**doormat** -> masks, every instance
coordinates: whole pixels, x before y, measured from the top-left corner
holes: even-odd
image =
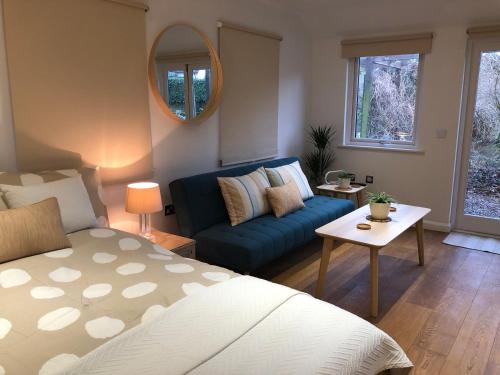
[[[480,236],[464,233],[455,232],[451,232],[443,241],[443,243],[454,246],[476,250],[498,254],[500,254],[500,240],[490,237],[486,237]]]

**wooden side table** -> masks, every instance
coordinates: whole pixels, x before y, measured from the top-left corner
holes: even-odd
[[[195,259],[196,255],[195,248],[196,241],[192,239],[168,233],[156,230],[153,230],[152,233],[155,237],[153,242],[175,253],[184,257],[189,258]]]
[[[354,185],[349,189],[339,189],[338,185],[332,184],[327,184],[323,185],[317,186],[318,192],[319,190],[320,195],[327,195],[335,197],[338,197],[339,194],[344,194],[346,199],[350,199],[350,196],[355,194],[358,208],[363,205],[363,190],[367,187],[360,185]]]

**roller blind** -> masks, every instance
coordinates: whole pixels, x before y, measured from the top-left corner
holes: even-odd
[[[343,58],[351,58],[367,56],[397,55],[400,54],[412,54],[416,53],[421,54],[429,53],[431,51],[433,35],[432,33],[425,33],[421,34],[405,35],[383,37],[362,39],[341,40],[342,51],[341,53]]]
[[[238,26],[225,23],[219,23],[219,47],[224,79],[224,87],[220,107],[220,151],[221,165],[228,165],[271,158],[277,155],[279,76],[279,58],[281,37],[268,33],[248,29]]]
[[[500,25],[490,25],[488,26],[472,27],[468,29],[467,28],[467,33],[470,37],[475,38],[499,37],[500,37]]]
[[[141,178],[151,175],[152,169],[151,140],[147,84],[147,54],[145,42],[145,7],[138,3],[121,0],[3,0],[6,44],[16,138],[16,151],[19,170],[33,170],[75,167],[82,163],[101,166],[103,180],[108,183]]]

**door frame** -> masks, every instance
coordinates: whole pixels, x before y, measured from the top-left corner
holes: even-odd
[[[498,220],[500,224],[500,219],[485,218],[477,216],[467,215],[463,214],[464,204],[469,163],[471,140],[472,142],[472,118],[475,108],[481,57],[481,52],[487,51],[500,50],[500,37],[497,36],[493,37],[471,38],[467,41],[465,68],[462,89],[462,99],[459,123],[459,130],[457,140],[455,167],[455,175],[453,183],[453,197],[451,217],[452,221],[452,229],[460,231],[487,234],[494,234],[493,228]]]

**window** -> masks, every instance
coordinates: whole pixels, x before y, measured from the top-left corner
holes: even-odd
[[[345,143],[371,146],[413,147],[416,143],[416,109],[418,93],[418,80],[420,75],[422,54],[401,54],[399,55],[369,56],[357,57],[351,60],[352,74],[351,78],[352,100],[351,114],[347,124]]]
[[[183,120],[195,118],[204,110],[209,100],[211,87],[211,75],[210,62],[205,63],[189,63],[185,64],[173,63],[163,63],[160,65],[163,72],[159,77],[162,81],[160,85],[161,89],[160,92],[173,113]]]

